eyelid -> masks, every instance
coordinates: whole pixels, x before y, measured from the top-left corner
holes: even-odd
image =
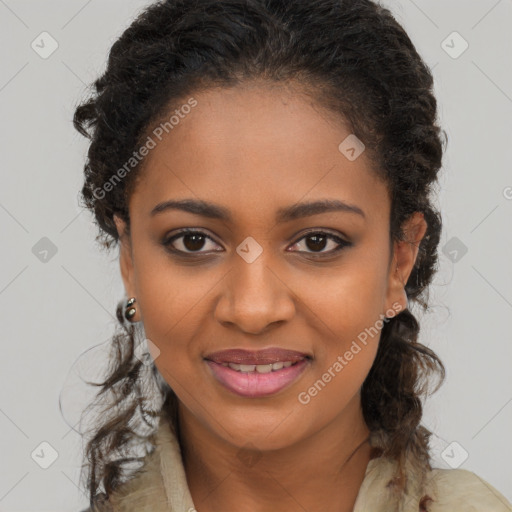
[[[326,228],[316,227],[318,228],[309,228],[306,230],[301,232],[298,237],[296,243],[306,236],[310,234],[323,234],[328,235],[332,237],[337,238],[348,244],[350,244],[349,238],[343,233],[338,232],[334,232]]]
[[[206,233],[207,230],[204,228],[182,228],[176,232],[171,235],[164,236],[162,243],[165,247],[170,246],[171,243],[183,236],[189,234],[195,234],[200,235],[214,242],[215,244],[220,245],[213,237]],[[171,251],[178,254],[192,255],[193,254],[206,254],[201,252],[188,252],[182,251],[175,249],[170,248]],[[213,251],[216,252],[222,252],[220,251]]]
[[[309,255],[307,257],[320,258],[325,258],[336,255],[344,249],[352,246],[353,245],[344,234],[341,237],[339,233],[334,233],[328,229],[322,228],[311,228],[302,232],[295,242],[290,245],[295,246],[309,235],[316,234],[323,235],[327,238],[335,241],[338,245],[338,247],[329,251],[325,252],[292,251],[287,252],[296,252]]]

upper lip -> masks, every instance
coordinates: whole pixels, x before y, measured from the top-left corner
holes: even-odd
[[[288,361],[295,362],[305,358],[311,358],[308,354],[276,347],[273,347],[255,351],[251,351],[243,349],[231,349],[214,352],[207,355],[205,359],[218,363],[252,364],[256,365],[271,364],[277,362],[284,362]]]

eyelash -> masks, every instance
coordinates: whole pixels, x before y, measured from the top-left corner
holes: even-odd
[[[342,250],[353,245],[353,244],[331,233],[320,230],[310,230],[302,235],[292,246],[296,245],[303,240],[313,235],[321,235],[340,244],[336,249],[326,252],[318,252],[296,251],[296,252],[308,254],[308,256],[317,259],[336,254]],[[188,252],[179,250],[172,247],[172,243],[176,240],[182,238],[186,235],[191,234],[199,235],[216,243],[214,239],[202,231],[191,229],[184,229],[167,239],[164,239],[162,243],[167,250],[180,256],[195,258],[195,255],[207,254],[202,252]],[[216,252],[223,252],[221,251],[213,251]]]

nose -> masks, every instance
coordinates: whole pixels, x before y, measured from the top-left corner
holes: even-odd
[[[221,296],[216,305],[215,318],[226,327],[235,326],[246,334],[261,334],[274,326],[291,320],[295,314],[295,305],[291,288],[276,271],[268,265],[262,255],[252,263],[248,263],[242,259],[234,263],[234,267],[224,278]]]

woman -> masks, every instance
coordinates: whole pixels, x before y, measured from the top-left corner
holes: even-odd
[[[95,83],[96,93],[75,111],[75,128],[91,139],[82,194],[100,229],[98,240],[107,248],[118,243],[121,273],[128,298],[116,310],[121,327],[113,340],[113,365],[97,399],[103,411],[87,447],[90,510],[143,511],[395,511],[512,510],[510,503],[488,483],[466,469],[432,470],[429,449],[430,431],[421,425],[422,403],[434,373],[444,380],[444,365],[433,351],[418,342],[419,323],[409,308],[415,303],[427,309],[426,293],[437,266],[437,251],[442,223],[430,197],[444,154],[431,73],[390,11],[369,0],[197,0],[167,0],[148,7],[113,45],[105,72]]]

